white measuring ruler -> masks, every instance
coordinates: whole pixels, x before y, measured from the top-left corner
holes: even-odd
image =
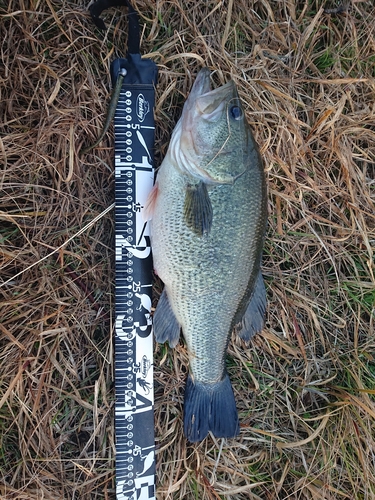
[[[116,445],[116,500],[150,500],[155,498],[154,398],[153,391],[153,351],[151,305],[152,277],[152,261],[149,230],[149,224],[145,222],[142,215],[148,195],[152,188],[154,178],[153,163],[154,121],[153,117],[154,95],[154,85],[128,85],[125,77],[115,115],[115,272],[116,276],[115,307],[116,311],[115,330],[115,386],[116,394],[115,417]]]

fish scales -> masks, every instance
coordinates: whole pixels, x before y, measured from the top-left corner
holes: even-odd
[[[260,265],[267,214],[265,178],[259,151],[246,122],[235,87],[232,82],[211,91],[208,70],[203,69],[199,74],[184,108],[182,116],[174,131],[169,149],[159,171],[150,203],[152,244],[155,270],[164,282],[164,296],[156,310],[154,320],[156,341],[168,340],[172,346],[177,344],[180,326],[187,345],[189,357],[189,376],[185,392],[184,423],[185,434],[190,441],[202,440],[210,430],[218,437],[232,437],[238,433],[239,427],[233,392],[225,369],[226,350],[231,333],[236,326],[245,339],[261,329],[265,306],[264,286],[260,272]]]

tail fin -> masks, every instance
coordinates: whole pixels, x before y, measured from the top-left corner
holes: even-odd
[[[224,437],[228,438],[237,436],[239,433],[239,424],[237,410],[232,387],[227,373],[222,380],[214,384],[209,384],[196,381],[195,383],[189,373],[186,385],[184,407],[184,432],[187,439],[191,442],[195,442],[203,440],[210,430],[217,437]]]

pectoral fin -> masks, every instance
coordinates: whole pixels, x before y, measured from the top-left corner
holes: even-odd
[[[155,340],[159,343],[169,342],[170,347],[174,348],[178,343],[180,335],[180,326],[173,312],[165,288],[161,295],[153,317],[154,332]]]
[[[209,233],[212,225],[213,213],[211,201],[208,193],[206,184],[201,181],[197,184],[193,185],[188,185],[185,198],[184,211],[184,216],[187,226],[195,233],[200,236]]]
[[[257,333],[263,329],[266,306],[266,291],[262,274],[259,272],[256,282],[253,295],[241,321],[237,327],[238,334],[243,340],[248,341]]]
[[[151,220],[153,217],[155,209],[158,193],[158,185],[157,181],[156,181],[148,196],[144,209],[142,212],[143,220],[146,221]]]

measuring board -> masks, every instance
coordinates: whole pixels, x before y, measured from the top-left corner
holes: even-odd
[[[115,272],[116,276],[115,307],[115,387],[116,393],[115,416],[116,438],[116,500],[149,500],[155,498],[155,465],[153,377],[153,351],[151,305],[152,277],[152,262],[149,229],[149,225],[143,218],[143,212],[148,195],[152,188],[154,179],[153,162],[154,127],[153,109],[154,105],[154,85],[129,85],[124,81],[117,106],[114,123],[115,129]]]

